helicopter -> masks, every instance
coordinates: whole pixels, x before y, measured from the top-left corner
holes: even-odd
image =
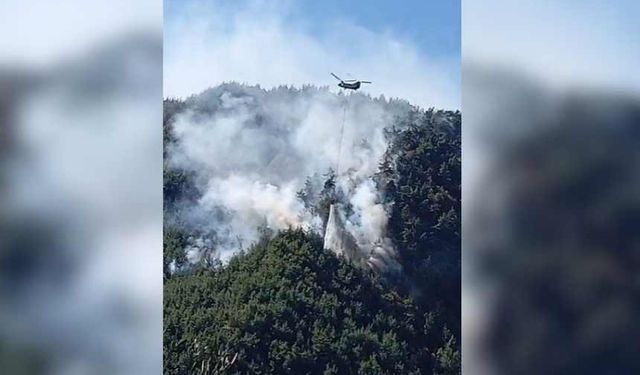
[[[337,85],[340,87],[346,89],[357,90],[362,86],[360,85],[364,83],[368,84],[373,83],[369,81],[350,79],[351,80],[343,80],[333,73],[331,73],[331,75],[341,82]]]

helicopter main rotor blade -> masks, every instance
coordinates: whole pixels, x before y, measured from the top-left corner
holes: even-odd
[[[373,83],[370,81],[360,81],[361,83],[365,83],[369,84]]]
[[[331,75],[337,79],[338,80],[342,82],[343,80],[333,73],[331,71]]]

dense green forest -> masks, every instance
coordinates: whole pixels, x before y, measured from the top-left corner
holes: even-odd
[[[460,112],[418,111],[389,132],[390,145],[380,166],[378,184],[386,200],[393,203],[389,223],[389,234],[397,249],[410,292],[422,304],[431,308],[435,306],[445,308],[450,326],[459,335],[461,280],[461,235],[460,231],[461,213]]]
[[[195,228],[181,223],[180,212],[198,199],[197,176],[191,171],[178,169],[165,162],[165,211],[169,213],[165,222],[164,253],[165,277],[164,367],[167,374],[274,374],[458,374],[460,370],[460,114],[456,111],[424,110],[383,99],[368,99],[403,108],[404,112],[386,131],[388,146],[374,178],[378,189],[389,209],[388,237],[394,242],[402,272],[389,275],[347,261],[323,249],[321,235],[299,229],[276,231],[262,227],[260,240],[238,252],[225,264],[210,261],[190,267],[187,272],[175,272],[175,268],[187,264],[184,250]],[[187,108],[197,108],[203,97],[197,96],[186,100],[165,100],[165,153],[175,138],[171,131],[174,116]],[[325,173],[322,193],[326,198],[304,206],[322,216],[327,214],[328,205],[335,197],[334,174]],[[286,89],[289,95],[298,95],[305,90]],[[303,188],[297,198],[306,200]]]
[[[273,239],[266,238],[216,271],[199,272],[188,277],[173,278],[167,282],[165,289],[165,372],[178,374],[199,373],[223,373],[354,374],[393,374],[456,373],[459,360],[455,338],[443,324],[439,313],[422,311],[410,298],[404,297],[382,283],[372,273],[352,265],[323,250],[320,238],[296,229],[280,233]]]

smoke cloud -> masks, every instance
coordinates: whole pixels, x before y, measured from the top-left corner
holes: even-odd
[[[393,257],[390,241],[386,239],[387,209],[382,203],[373,179],[387,146],[384,130],[412,108],[407,102],[370,98],[362,94],[337,95],[326,89],[308,88],[300,90],[281,88],[268,91],[255,87],[226,84],[186,99],[186,110],[175,117],[174,130],[176,141],[169,149],[168,163],[172,167],[195,172],[200,197],[196,205],[186,209],[195,217],[209,216],[205,226],[209,226],[207,233],[214,232],[220,244],[214,254],[225,260],[239,248],[239,243],[249,244],[258,238],[258,226],[265,225],[273,230],[300,227],[323,234],[325,218],[321,212],[311,212],[297,195],[307,181],[320,187],[324,182],[322,175],[340,166],[335,182],[339,202],[333,206],[345,229],[357,242],[361,259],[368,259],[375,251],[389,260]],[[224,211],[225,215],[215,215],[215,211]]]

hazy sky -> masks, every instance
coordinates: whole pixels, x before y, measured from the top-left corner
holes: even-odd
[[[391,1],[312,1],[185,1],[165,0],[164,95],[182,97],[198,92],[224,81],[238,81],[268,87],[283,84],[300,84],[332,85],[336,83],[330,75],[331,71],[344,76],[370,80],[375,83],[365,89],[371,94],[405,98],[424,107],[458,108],[460,100],[460,2],[448,0],[403,2],[401,7]]]
[[[478,63],[495,68],[512,69],[530,74],[537,80],[561,86],[590,86],[629,90],[640,92],[640,75],[636,72],[640,59],[640,2],[636,0],[603,1],[599,0],[575,0],[555,1],[521,0],[515,2],[508,0],[466,0],[463,5],[464,26],[463,45],[465,63]]]
[[[162,31],[162,7],[160,2],[155,0],[139,0],[135,1],[121,0],[101,1],[87,0],[44,1],[1,0],[0,5],[0,57],[0,62],[4,68],[8,64],[24,68],[32,66],[40,67],[77,57],[93,50],[96,46],[112,42],[115,38],[121,38],[133,32],[142,32],[160,35]]]

